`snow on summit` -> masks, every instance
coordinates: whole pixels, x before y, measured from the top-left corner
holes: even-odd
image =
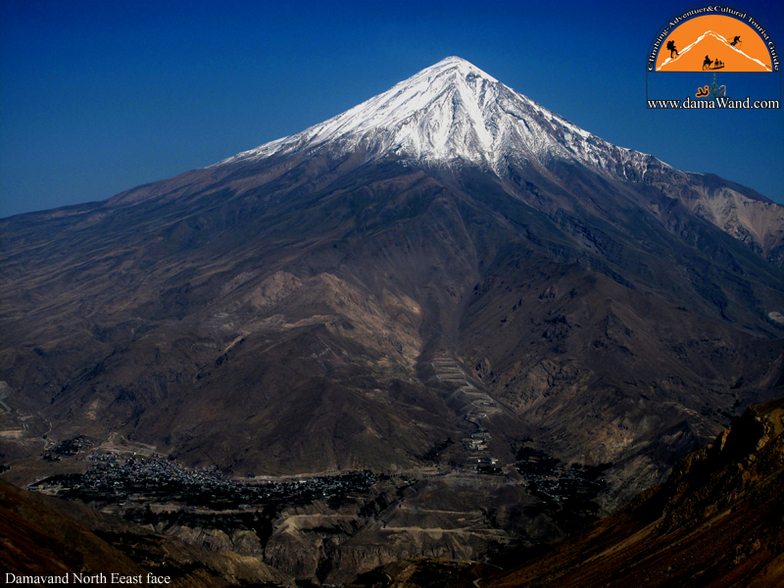
[[[369,161],[390,154],[422,163],[438,165],[464,162],[487,166],[497,173],[507,159],[542,161],[552,157],[576,160],[601,169],[612,167],[608,153],[626,161],[643,155],[613,146],[572,124],[511,89],[463,58],[448,57],[347,111],[297,134],[271,142],[218,163],[222,165],[262,159],[272,155],[327,148],[339,152],[348,152],[363,147]]]

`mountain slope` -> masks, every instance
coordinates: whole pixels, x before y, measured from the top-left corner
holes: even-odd
[[[769,316],[784,312],[784,278],[774,261],[781,250],[780,206],[746,197],[749,211],[763,205],[750,247],[718,227],[726,218],[705,220],[689,198],[749,192],[718,178],[680,172],[652,157],[606,143],[521,96],[461,59],[449,58],[335,119],[206,168],[125,192],[104,202],[3,219],[2,297],[3,461],[36,460],[43,446],[84,433],[102,442],[119,433],[193,465],[216,466],[239,476],[249,472],[288,473],[361,468],[390,471],[422,467],[432,448],[483,429],[493,436],[492,456],[509,465],[525,440],[567,462],[608,466],[609,489],[602,500],[608,509],[641,488],[660,480],[677,456],[711,438],[744,406],[768,397],[781,377],[784,327]],[[454,467],[474,466],[476,454],[455,450]]]
[[[523,555],[527,560],[495,578],[481,582],[481,586],[582,586],[698,586],[703,587],[778,586],[784,581],[784,528],[781,516],[782,469],[784,465],[784,446],[782,442],[784,403],[780,400],[750,410],[730,429],[722,433],[712,444],[689,455],[679,462],[665,485],[639,498],[629,507],[545,553]]]
[[[325,180],[366,163],[383,161],[387,158],[402,159],[430,169],[474,165],[490,171],[507,183],[516,184],[523,176],[535,173],[536,179],[553,181],[552,174],[564,163],[600,173],[603,180],[624,180],[654,187],[739,239],[780,267],[784,250],[784,233],[781,206],[744,187],[710,176],[680,172],[651,156],[611,144],[569,122],[508,87],[459,57],[449,57],[348,111],[297,134],[271,142],[201,170],[195,170],[169,180],[133,189],[107,201],[106,206],[137,202],[151,198],[183,200],[207,187],[223,186],[239,193],[278,179],[296,164],[318,155],[336,163],[335,170],[309,167],[299,181]],[[632,198],[654,215],[661,215],[661,205],[656,199],[642,198],[637,194]],[[558,197],[549,201],[548,206],[573,207]],[[539,209],[544,203],[537,199],[531,203]],[[525,193],[528,185],[517,187]]]

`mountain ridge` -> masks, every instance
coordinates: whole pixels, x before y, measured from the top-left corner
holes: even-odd
[[[694,187],[700,184],[699,174],[679,171],[651,155],[610,144],[511,89],[460,57],[448,57],[386,91],[324,122],[228,158],[210,166],[185,173],[168,180],[134,188],[107,200],[106,207],[159,197],[182,198],[216,182],[230,185],[241,191],[262,181],[267,182],[288,172],[292,159],[303,162],[321,155],[340,162],[344,169],[391,158],[417,166],[447,166],[476,165],[490,170],[505,182],[514,181],[518,167],[532,167],[553,181],[552,168],[556,161],[576,162],[610,177],[658,187],[672,193],[691,209],[778,265],[784,264],[784,217],[779,204],[726,181],[719,196],[707,201],[732,199],[735,203],[729,212],[715,215],[716,204],[708,203],[694,208],[694,200],[706,201],[706,194],[695,194]],[[260,168],[250,177],[246,174],[254,168]]]

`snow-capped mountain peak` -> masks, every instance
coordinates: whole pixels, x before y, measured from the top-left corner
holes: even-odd
[[[648,156],[613,146],[562,118],[508,87],[464,59],[452,55],[347,111],[297,134],[271,142],[218,163],[222,165],[261,159],[274,155],[310,149],[327,148],[341,152],[354,151],[363,146],[369,160],[392,154],[426,164],[447,165],[463,162],[484,165],[498,173],[508,159],[541,162],[552,157],[575,160],[603,169],[626,165],[630,160]]]

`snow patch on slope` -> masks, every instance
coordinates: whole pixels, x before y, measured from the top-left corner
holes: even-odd
[[[313,126],[300,133],[271,142],[218,163],[216,166],[260,160],[275,154],[291,153],[327,147],[339,153],[352,152],[364,145],[369,161],[391,154],[429,164],[448,165],[463,161],[485,166],[501,175],[509,158],[540,163],[552,157],[576,161],[609,173],[626,175],[622,168],[629,164],[643,175],[650,156],[612,145],[569,122],[508,87],[470,63],[458,57],[448,57],[384,92],[327,121]]]

